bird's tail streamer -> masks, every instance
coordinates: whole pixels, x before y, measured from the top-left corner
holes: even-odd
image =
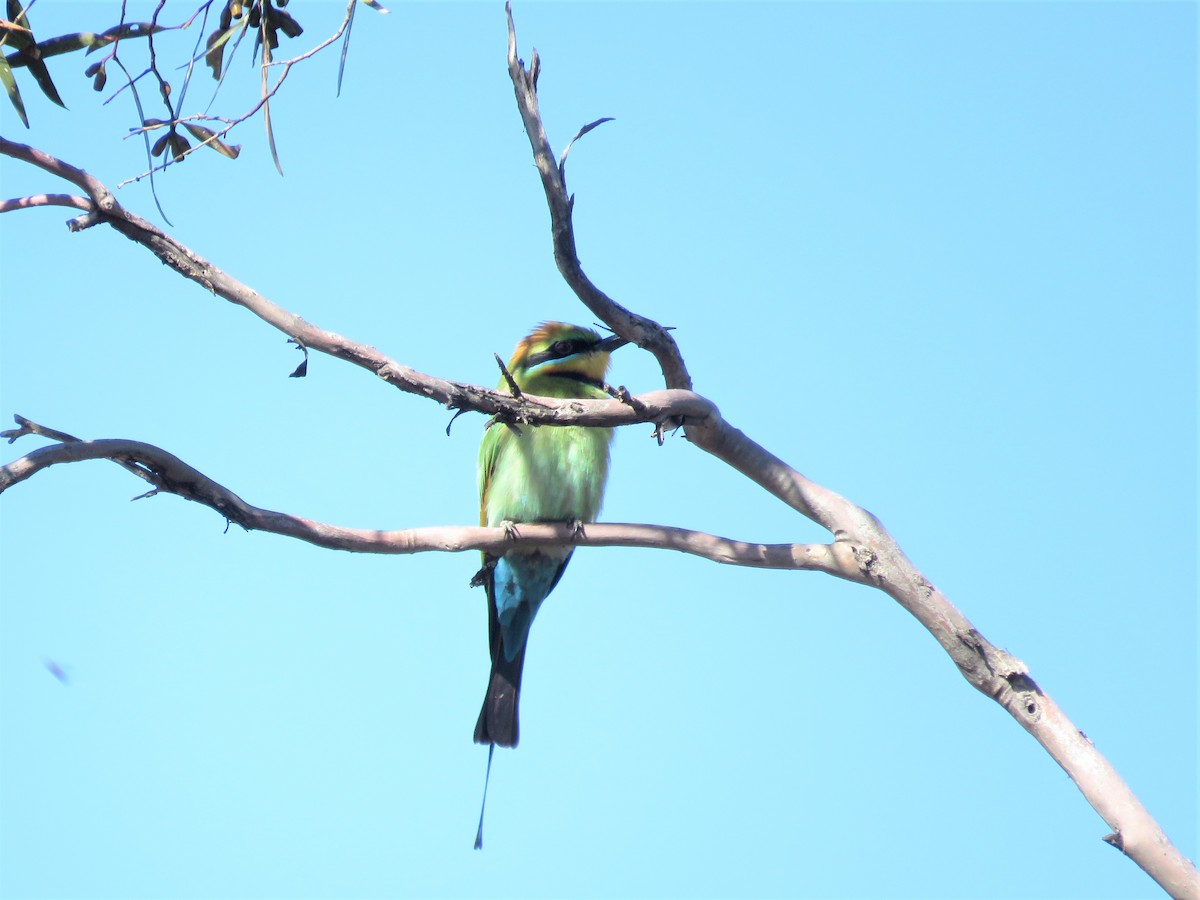
[[[489,745],[489,750],[481,808],[477,832],[474,844],[474,850],[482,850],[484,813],[486,805],[486,800],[488,784],[490,777],[490,770],[495,747],[494,742]]]

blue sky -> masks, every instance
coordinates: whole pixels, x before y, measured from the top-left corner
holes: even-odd
[[[358,557],[230,529],[210,511],[169,496],[128,503],[143,485],[114,466],[94,463],[52,469],[4,494],[0,516],[0,895],[15,898],[565,897],[1118,898],[1157,896],[1154,884],[1100,839],[1108,830],[1064,774],[1002,710],[970,688],[930,637],[885,595],[818,575],[744,570],[653,550],[581,549],[532,631],[522,707],[522,746],[495,757],[483,853],[471,851],[486,753],[470,741],[488,670],[483,594],[467,587],[477,556]],[[540,49],[542,113],[556,150],[586,121],[615,116],[573,149],[568,173],[583,267],[610,296],[675,329],[697,386],[732,422],[799,470],[878,514],[908,554],[992,642],[1014,653],[1119,770],[1185,854],[1197,856],[1196,289],[1196,6],[1188,3],[517,3],[521,55]],[[494,361],[540,319],[591,322],[553,269],[546,208],[506,76],[503,3],[393,3],[389,17],[360,8],[341,98],[335,101],[336,49],[295,70],[273,109],[285,178],[275,173],[258,120],[236,131],[241,160],[200,153],[158,181],[173,235],[285,307],[431,374],[492,385]],[[167,271],[139,247],[101,228],[69,236],[55,208],[0,215],[0,409],[85,437],[131,437],[167,448],[256,504],[348,526],[383,528],[474,523],[479,416],[460,418],[446,438],[447,412],[334,360],[314,357],[306,380],[287,379],[298,354],[265,325]],[[672,524],[754,541],[824,541],[823,532],[676,436],[659,449],[640,426],[618,434],[604,520]],[[144,170],[127,99],[101,107],[75,56],[51,64],[70,112],[52,107],[22,79],[32,130],[0,108],[2,133],[52,151],[113,185]],[[32,20],[38,36],[112,25],[117,3],[40,3]],[[648,357],[622,349],[612,376],[636,392],[662,386]],[[295,4],[305,47],[336,26],[340,3]],[[0,164],[4,197],[65,188],[5,158]],[[258,77],[240,58],[217,103],[229,116],[249,105]],[[157,217],[144,181],[119,193],[131,210]]]

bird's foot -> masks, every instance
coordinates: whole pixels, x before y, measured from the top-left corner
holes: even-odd
[[[504,531],[506,539],[516,539],[519,535],[516,522],[509,520],[504,520],[499,525]]]
[[[498,559],[497,557],[486,556],[484,564],[475,574],[471,579],[469,585],[471,587],[478,587],[486,585],[490,577],[496,566]]]
[[[685,425],[685,421],[681,416],[657,422],[651,436],[655,439],[660,447],[664,444],[666,433],[669,430],[673,435]]]

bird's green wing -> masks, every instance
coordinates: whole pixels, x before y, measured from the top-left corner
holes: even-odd
[[[478,467],[478,482],[480,498],[480,524],[486,526],[487,522],[487,503],[489,490],[501,449],[511,437],[508,426],[497,423],[485,431],[480,448]]]

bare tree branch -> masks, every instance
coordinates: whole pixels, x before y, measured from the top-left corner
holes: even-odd
[[[633,399],[637,402],[517,397],[502,392],[425,375],[399,363],[370,346],[320,328],[267,299],[174,239],[151,223],[125,209],[106,186],[86,172],[44,152],[0,137],[0,152],[68,180],[85,191],[90,199],[90,214],[71,221],[72,231],[93,226],[102,221],[156,255],[163,263],[227,301],[243,307],[303,346],[349,362],[368,370],[398,389],[433,399],[451,409],[473,410],[497,416],[505,422],[558,425],[618,426],[641,422],[658,423],[674,419],[690,421],[720,415],[713,403],[686,390],[657,391]]]
[[[1200,874],[1174,846],[1112,766],[1031,677],[1024,662],[990,644],[940,591],[920,573],[874,516],[834,492],[817,485],[717,416],[685,423],[686,435],[693,444],[722,460],[801,513],[826,528],[855,560],[864,582],[884,590],[922,623],[950,656],[969,683],[1004,707],[1051,755],[1115,832],[1103,839],[1124,852],[1175,898],[1200,898]],[[658,359],[668,386],[681,387],[692,384],[677,348],[666,331],[623,308],[592,284],[583,273],[576,254],[571,215],[574,199],[567,195],[541,120],[536,90],[541,63],[535,50],[528,70],[519,58],[510,4],[506,3],[508,26],[508,64],[520,112],[549,205],[556,262],[563,277],[585,305],[621,335],[652,351]]]
[[[0,213],[21,209],[48,206],[58,206],[71,207],[84,210],[91,210],[91,203],[85,198],[73,195],[63,194],[40,194],[0,201]]]
[[[86,193],[94,205],[101,210],[109,210],[119,206],[112,194],[101,182],[84,171],[42,151],[24,144],[9,141],[0,136],[0,152],[13,158],[18,159],[66,180],[74,184]]]
[[[674,550],[725,564],[762,568],[819,571],[857,582],[866,579],[846,545],[757,544],[679,528],[641,524],[591,523],[580,529],[571,523],[519,524],[509,529],[453,526],[389,530],[345,528],[253,506],[227,488],[165,450],[143,442],[120,439],[82,441],[17,416],[21,428],[0,434],[11,441],[25,434],[37,434],[65,441],[40,448],[0,468],[0,493],[54,465],[100,459],[114,460],[151,484],[156,492],[170,493],[211,508],[228,520],[250,531],[264,531],[302,540],[328,549],[381,554],[408,554],[431,551],[456,552],[475,550],[502,552],[515,540],[540,545],[615,546]]]
[[[1200,898],[1200,878],[1101,754],[1038,686],[1020,660],[990,644],[906,557],[876,517],[832,491],[817,485],[723,420],[712,403],[693,393],[686,365],[667,329],[622,307],[596,287],[583,272],[577,256],[571,219],[573,206],[543,128],[536,93],[540,62],[535,51],[528,70],[517,57],[515,29],[508,9],[508,68],[550,210],[555,258],[561,274],[583,303],[613,330],[656,355],[668,389],[638,396],[636,402],[559,400],[515,396],[420,374],[368,347],[316,327],[265,298],[120,205],[107,187],[85,172],[33,148],[0,139],[0,151],[64,178],[88,194],[86,202],[65,204],[88,211],[72,227],[105,223],[150,250],[168,266],[228,301],[242,306],[303,345],[367,369],[400,389],[434,399],[450,408],[483,411],[507,422],[607,425],[682,420],[690,441],[733,467],[793,508],[828,529],[835,539],[828,545],[756,545],[675,529],[638,525],[592,525],[575,541],[568,526],[521,525],[519,539],[549,543],[667,547],[733,564],[817,570],[880,588],[902,605],[931,632],[971,684],[1005,708],[1049,752],[1115,832],[1104,839],[1123,851],[1174,897]],[[244,527],[274,532],[332,548],[373,552],[492,549],[505,546],[503,529],[442,528],[389,532],[344,529],[254,507],[179,459],[146,443],[118,441],[71,441],[34,451],[0,470],[0,491],[53,464],[103,457],[121,463],[154,486],[204,504]],[[37,205],[36,198],[18,198],[16,204]]]
[[[546,136],[539,112],[536,86],[540,63],[535,49],[529,71],[518,57],[510,3],[505,3],[508,22],[508,65],[525,129],[534,151],[535,162],[541,177],[551,216],[554,257],[560,273],[585,306],[618,334],[652,353],[658,361],[667,387],[691,390],[692,382],[678,348],[669,331],[657,323],[633,313],[613,300],[593,284],[583,271],[576,252],[572,222],[573,198],[567,195],[561,171]]]

